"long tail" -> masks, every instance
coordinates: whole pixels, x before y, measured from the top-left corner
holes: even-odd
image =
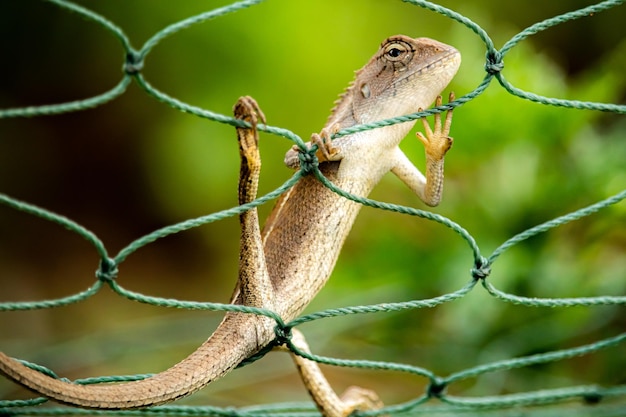
[[[0,352],[0,372],[16,382],[35,392],[58,402],[91,409],[122,409],[139,408],[166,403],[191,394],[230,371],[242,361],[271,341],[272,334],[259,334],[258,317],[239,313],[229,313],[208,340],[203,343],[199,348],[179,363],[164,371],[144,380],[115,384],[80,385],[52,378],[29,368]]]

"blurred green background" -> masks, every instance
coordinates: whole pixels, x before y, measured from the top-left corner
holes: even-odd
[[[134,240],[158,228],[236,205],[238,158],[234,128],[182,113],[154,100],[133,84],[123,96],[96,109],[48,117],[6,119],[0,120],[0,192],[65,215],[94,232],[103,240],[111,256]],[[470,29],[437,14],[399,1],[363,0],[267,1],[257,6],[191,27],[166,39],[149,54],[142,73],[153,86],[185,102],[228,115],[238,96],[251,95],[258,100],[270,124],[290,129],[305,139],[323,126],[334,100],[386,37],[397,33],[435,38],[459,48],[464,62],[450,88],[459,97],[472,91],[484,77],[484,45]],[[494,82],[485,94],[456,110],[451,134],[456,140],[447,158],[444,200],[434,211],[460,224],[474,236],[485,257],[508,238],[532,226],[604,199],[626,188],[626,119],[619,115],[544,106],[510,96]],[[516,306],[496,301],[478,286],[465,299],[431,309],[331,319],[301,326],[315,353],[345,358],[397,361],[427,368],[440,375],[498,360],[581,345],[625,331],[624,307],[541,309]],[[207,338],[221,317],[219,313],[170,310],[128,302],[106,289],[87,301],[59,309],[0,313],[0,348],[9,354],[44,364],[66,377],[156,372],[178,361]],[[119,42],[100,26],[41,0],[0,2],[0,108],[34,106],[86,98],[109,90],[121,79],[124,54]],[[330,281],[307,311],[343,306],[430,298],[457,290],[470,280],[472,257],[466,243],[449,229],[422,219],[363,208]],[[626,207],[623,202],[584,219],[533,238],[509,250],[496,261],[489,281],[504,291],[528,297],[571,297],[624,295],[626,287]],[[626,96],[626,7],[622,6],[541,32],[516,47],[505,58],[504,76],[519,88],[550,97],[623,104]],[[227,302],[236,281],[238,222],[233,218],[162,239],[134,253],[120,266],[119,285],[144,294],[188,300]],[[80,237],[43,220],[0,206],[0,301],[48,300],[79,292],[92,284],[98,259],[94,249]],[[624,346],[576,359],[488,375],[454,384],[448,391],[456,395],[489,395],[587,384],[614,385],[626,383]],[[275,353],[184,400],[191,404],[239,405],[308,399],[287,355]],[[123,29],[137,49],[163,26],[230,2],[224,1],[86,0],[77,2],[101,14]],[[588,1],[503,3],[489,0],[465,2],[441,1],[481,25],[499,47],[527,25],[594,2]],[[353,383],[376,389],[388,405],[420,396],[427,380],[400,374],[328,368],[328,373],[338,392]],[[262,134],[262,194],[275,189],[292,174],[281,162],[290,141]],[[401,182],[389,174],[371,195],[374,199],[425,208]],[[411,133],[402,146],[419,167],[423,167],[423,149]],[[0,379],[0,398],[25,397],[14,385]]]

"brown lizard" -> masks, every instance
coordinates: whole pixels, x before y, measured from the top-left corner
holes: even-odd
[[[318,144],[319,170],[339,188],[358,196],[366,196],[385,173],[391,171],[403,181],[428,205],[437,205],[442,194],[444,156],[452,144],[449,134],[451,111],[447,114],[443,128],[440,114],[435,115],[435,131],[423,120],[426,135],[417,134],[425,147],[427,164],[426,177],[418,170],[398,147],[415,122],[406,122],[344,136],[330,142],[331,134],[348,127],[417,112],[434,102],[441,104],[440,92],[449,84],[460,64],[460,54],[456,49],[434,40],[397,35],[385,40],[376,54],[356,75],[355,79],[340,98],[322,132],[313,136],[309,145]],[[326,189],[313,175],[304,177],[280,198],[261,233],[256,208],[240,214],[241,229],[239,278],[232,303],[274,310],[286,323],[295,318],[321,289],[331,274],[341,248],[361,206]],[[228,312],[213,334],[195,351],[173,367],[144,380],[115,384],[81,385],[52,378],[28,367],[0,352],[0,372],[31,390],[59,402],[87,408],[106,409],[140,408],[169,402],[190,394],[219,378],[275,340],[275,322],[272,318],[237,312]],[[322,413],[328,417],[346,416],[354,410],[380,407],[381,403],[373,392],[358,388],[349,389],[346,396],[338,398],[322,375],[316,363],[293,355],[306,386]],[[265,119],[252,98],[241,98],[235,106],[235,116],[250,123],[251,128],[237,127],[241,159],[239,201],[242,205],[256,198],[260,166],[256,125]],[[292,148],[284,159],[291,168],[299,166],[298,151]],[[294,329],[292,343],[303,350],[308,349],[302,335]]]

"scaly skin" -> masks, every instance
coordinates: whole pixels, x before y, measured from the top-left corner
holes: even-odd
[[[460,54],[453,47],[425,38],[414,39],[400,35],[387,39],[371,60],[357,73],[354,81],[342,95],[323,130],[310,141],[319,145],[320,171],[339,188],[359,196],[367,196],[385,173],[391,171],[407,184],[426,204],[435,205],[440,201],[443,181],[443,159],[452,142],[448,135],[450,112],[443,129],[438,116],[434,133],[428,129],[420,138],[426,149],[427,163],[426,178],[397,147],[415,123],[409,122],[345,136],[330,142],[330,134],[347,127],[416,112],[429,106],[452,79],[460,64]],[[261,235],[256,208],[241,215],[241,245],[239,278],[234,303],[271,309],[288,322],[301,312],[328,280],[343,244],[361,207],[323,187],[313,176],[306,176],[279,199]],[[140,408],[169,402],[190,394],[222,376],[274,340],[274,322],[269,318],[240,313],[227,313],[215,332],[194,352],[173,367],[144,380],[117,384],[80,385],[55,379],[28,368],[0,352],[0,372],[35,392],[59,402],[87,408],[104,409]],[[307,388],[326,417],[342,417],[356,409],[381,406],[374,394],[364,390],[357,393],[357,399],[339,398],[334,394],[314,363],[301,358],[294,357]],[[255,199],[260,168],[256,129],[237,128],[242,162],[239,193],[240,204]],[[252,98],[242,98],[235,107],[235,116],[255,125],[265,118]],[[291,168],[298,165],[297,150],[291,149],[284,160]],[[306,350],[304,339],[298,333],[296,344]]]

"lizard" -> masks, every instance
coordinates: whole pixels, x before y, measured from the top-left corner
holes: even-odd
[[[353,81],[339,98],[324,128],[306,144],[309,152],[314,145],[321,173],[338,187],[349,193],[365,197],[389,170],[400,179],[429,206],[437,206],[442,196],[444,156],[453,143],[449,134],[452,110],[448,110],[442,127],[441,113],[436,113],[434,131],[422,117],[425,134],[416,134],[426,149],[426,175],[422,174],[399,148],[399,144],[412,128],[415,120],[347,135],[331,140],[334,133],[346,128],[421,111],[435,101],[438,106],[442,104],[441,93],[450,82],[460,66],[460,53],[453,47],[431,39],[397,35],[388,38],[364,67],[357,71]],[[257,210],[253,208],[240,214],[240,248],[238,281],[231,303],[273,310],[286,322],[296,317],[322,288],[330,276],[342,246],[360,209],[360,205],[334,193],[322,185],[314,175],[306,175],[280,197],[261,231]],[[94,409],[124,409],[141,408],[173,401],[190,394],[228,373],[246,359],[272,344],[276,340],[274,318],[239,312],[227,312],[213,334],[191,354],[170,368],[143,380],[112,384],[81,385],[53,378],[30,368],[0,351],[0,373],[35,392],[61,403]],[[315,362],[292,355],[306,387],[322,414],[327,417],[345,417],[355,410],[378,408],[383,405],[374,392],[358,387],[350,388],[342,398],[336,395]],[[241,97],[234,108],[235,117],[249,123],[236,127],[241,161],[239,183],[239,203],[244,204],[256,199],[260,169],[257,124],[265,122],[265,117],[252,97]],[[285,163],[293,169],[301,165],[298,153],[307,151],[294,148],[286,152]],[[306,340],[298,330],[292,329],[292,344],[308,352]]]

